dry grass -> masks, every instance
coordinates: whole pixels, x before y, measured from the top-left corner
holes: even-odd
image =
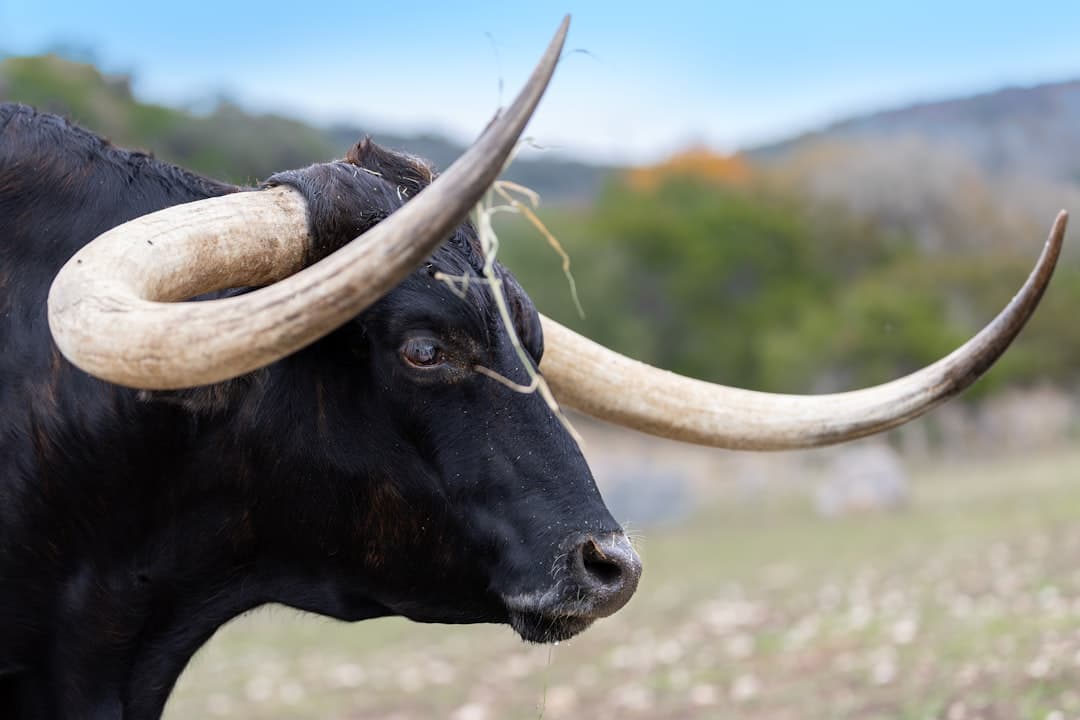
[[[584,314],[578,299],[575,282],[570,270],[570,259],[558,241],[532,211],[539,203],[539,196],[529,188],[507,181],[496,181],[475,208],[472,217],[485,260],[481,279],[472,278],[471,282],[481,282],[489,287],[506,334],[530,382],[524,384],[518,383],[487,367],[477,366],[473,369],[517,392],[539,394],[567,431],[579,444],[583,444],[583,438],[562,410],[546,382],[518,337],[507,302],[502,279],[494,269],[499,249],[499,239],[493,227],[493,218],[500,213],[522,214],[546,239],[550,246],[560,255],[573,299],[580,314]],[[467,297],[470,277],[448,275],[440,272],[435,274],[435,278],[442,281],[463,300]],[[503,201],[495,202],[496,195]]]

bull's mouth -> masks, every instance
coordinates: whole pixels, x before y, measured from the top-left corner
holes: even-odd
[[[542,612],[511,609],[509,614],[510,625],[524,641],[536,643],[553,643],[569,639],[582,632],[594,622],[596,616],[578,615],[554,612]]]
[[[596,620],[611,614],[618,608],[598,602],[597,598],[567,597],[558,588],[541,593],[530,593],[505,598],[510,625],[524,641],[538,643],[551,643],[569,639],[585,630]]]

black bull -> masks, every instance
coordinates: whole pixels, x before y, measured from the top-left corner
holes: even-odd
[[[62,359],[48,333],[45,302],[51,280],[75,250],[109,228],[161,208],[241,190],[111,144],[54,116],[11,104],[0,106],[0,525],[0,718],[156,717],[187,660],[227,619],[271,601],[348,621],[397,614],[421,621],[509,623],[527,640],[552,641],[572,635],[625,603],[636,587],[641,563],[602,501],[579,448],[539,396],[519,393],[470,369],[480,364],[516,381],[525,377],[485,286],[475,282],[463,302],[434,273],[478,275],[483,261],[473,227],[464,224],[417,272],[355,320],[295,355],[232,381],[186,391],[135,392],[92,378]],[[302,191],[312,209],[312,260],[329,253],[387,216],[432,178],[424,164],[363,141],[343,161],[275,175],[266,185],[288,184]],[[516,330],[536,363],[544,350],[539,321],[532,303],[504,269],[497,268],[505,281]]]

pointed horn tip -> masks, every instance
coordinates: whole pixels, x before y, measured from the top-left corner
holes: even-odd
[[[569,30],[571,19],[571,15],[567,12],[561,21],[552,39],[549,44],[549,50],[555,49],[557,56],[561,56],[564,44]]]
[[[1053,267],[1062,249],[1069,219],[1069,212],[1063,209],[1057,214],[1051,228],[1040,257],[1036,264],[1039,266],[1049,263]]]
[[[1067,210],[1064,209],[1060,210],[1055,219],[1052,230],[1052,234],[1059,242],[1063,237],[1068,224],[1069,214]]]

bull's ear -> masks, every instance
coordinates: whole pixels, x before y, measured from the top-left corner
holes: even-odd
[[[542,358],[544,349],[542,329],[537,311],[523,289],[516,280],[512,274],[500,266],[499,270],[503,281],[503,286],[514,327],[519,339],[534,361],[538,366]]]
[[[392,185],[400,198],[407,199],[415,195],[434,180],[435,173],[431,163],[418,157],[399,151],[393,151],[380,147],[368,137],[364,137],[351,148],[344,159],[345,163],[357,166],[369,173],[380,177]]]

